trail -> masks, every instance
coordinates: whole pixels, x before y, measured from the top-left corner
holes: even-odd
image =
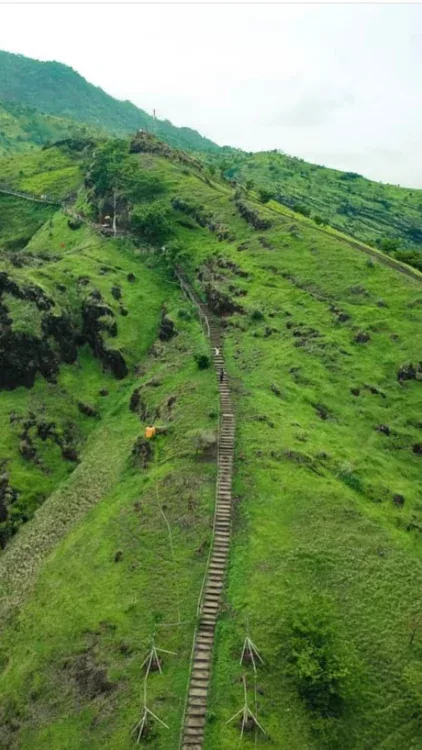
[[[418,270],[384,254],[351,238],[336,233],[332,233],[316,225],[307,224],[306,225],[314,231],[321,233],[330,238],[346,244],[353,249],[363,253],[379,262],[379,263],[408,277],[421,283],[422,281],[422,275]],[[130,233],[120,230],[114,232],[111,228],[107,231],[98,224],[90,221],[82,215],[72,211],[66,202],[48,198],[44,198],[27,193],[14,190],[5,185],[0,185],[0,193],[13,196],[32,201],[46,204],[60,206],[70,216],[81,221],[104,234],[117,237],[130,236]],[[282,208],[279,210],[265,204],[264,208],[277,216],[287,216],[293,220],[303,223],[299,217],[289,214],[283,212]],[[228,191],[223,190],[213,182],[211,185],[221,193],[227,195]],[[260,208],[264,207],[254,199],[247,196],[249,201]]]
[[[185,711],[181,735],[180,750],[202,750],[206,720],[208,692],[211,680],[214,641],[228,561],[231,535],[232,483],[235,431],[235,423],[229,383],[225,370],[225,365],[222,349],[221,329],[218,320],[203,303],[198,300],[188,286],[181,272],[176,273],[183,290],[195,305],[200,315],[214,351],[213,360],[219,387],[220,421],[218,443],[216,500],[212,540],[207,568],[198,606],[198,625],[194,635],[191,664]],[[224,371],[224,379],[220,382],[220,371]],[[219,354],[215,353],[215,348],[219,348]]]

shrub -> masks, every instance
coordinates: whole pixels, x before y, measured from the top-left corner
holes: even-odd
[[[305,611],[297,614],[290,624],[288,641],[289,653],[289,671],[295,682],[299,694],[310,709],[322,717],[334,717],[340,715],[343,704],[343,683],[348,671],[343,661],[336,653],[333,629],[327,616],[323,613],[318,613],[314,608],[309,612]]]
[[[310,213],[310,209],[302,204],[296,204],[292,207],[294,211],[301,214],[306,217],[309,217],[311,212]]]
[[[263,312],[260,308],[256,308],[251,311],[251,312],[250,316],[252,321],[262,321],[265,317]]]
[[[211,363],[210,357],[206,354],[202,353],[198,353],[194,355],[195,362],[197,363],[199,369],[201,370],[209,368]]]
[[[259,198],[262,203],[268,203],[273,197],[273,192],[267,189],[263,188],[260,188],[258,192]]]
[[[138,235],[152,242],[162,242],[168,238],[173,232],[170,220],[170,211],[158,203],[154,203],[150,205],[137,206],[132,213],[131,218],[131,229]]]

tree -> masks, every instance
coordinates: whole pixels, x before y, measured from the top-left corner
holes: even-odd
[[[134,233],[153,243],[158,243],[163,242],[172,235],[173,231],[170,221],[170,211],[164,206],[156,202],[152,204],[136,206],[131,216],[131,228]]]
[[[264,188],[260,188],[258,192],[260,201],[265,204],[269,202],[273,197],[273,193],[271,190]]]

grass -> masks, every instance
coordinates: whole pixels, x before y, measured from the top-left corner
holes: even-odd
[[[318,231],[311,221],[282,207],[263,206],[249,199],[251,209],[271,221],[270,229],[256,231],[239,215],[231,188],[161,156],[143,154],[130,157],[168,183],[166,197],[173,234],[168,244],[181,248],[184,268],[201,297],[208,277],[218,292],[235,300],[244,310],[225,318],[225,354],[236,410],[236,459],[233,540],[223,611],[219,620],[205,750],[231,750],[239,745],[239,727],[226,723],[243,704],[242,674],[247,672],[250,702],[255,711],[255,689],[252,669],[238,664],[244,639],[248,632],[265,660],[257,675],[257,712],[268,738],[256,740],[256,746],[310,750],[336,749],[420,750],[422,649],[419,598],[422,576],[420,540],[422,525],[420,459],[413,447],[421,442],[420,380],[398,381],[399,368],[420,361],[421,287],[417,272],[410,277],[384,265],[382,254],[370,260],[334,230]],[[38,284],[56,300],[57,310],[77,317],[82,294],[97,287],[119,321],[114,343],[129,361],[130,376],[119,382],[104,374],[87,349],[81,351],[77,365],[62,366],[57,387],[38,379],[34,389],[1,393],[4,420],[13,408],[25,414],[35,396],[58,420],[73,419],[79,428],[81,463],[66,479],[64,462],[48,476],[48,498],[0,558],[3,587],[0,689],[0,743],[10,741],[13,727],[19,748],[132,747],[130,731],[139,716],[140,668],[154,629],[158,645],[178,653],[166,659],[164,676],[154,675],[148,688],[152,709],[171,726],[151,741],[158,750],[177,747],[188,669],[196,603],[204,570],[212,513],[215,465],[199,460],[194,448],[197,431],[215,429],[216,393],[212,369],[199,370],[193,355],[204,352],[204,340],[191,311],[168,276],[161,250],[119,240],[105,241],[84,228],[72,232],[60,211],[34,235],[25,250],[29,263],[23,268],[8,268],[17,280]],[[149,413],[158,407],[168,433],[158,439],[156,459],[145,469],[133,468],[130,450],[145,425],[127,408],[131,392],[141,384]],[[328,664],[339,665],[337,683],[323,661],[316,691],[333,684],[339,706],[328,715],[304,691],[304,675],[316,668],[319,654],[328,654]],[[223,238],[170,207],[174,196],[203,208],[213,225],[229,229]],[[156,337],[163,302],[179,333],[169,343],[158,343]],[[89,696],[90,675],[103,668],[114,688]],[[156,502],[156,488],[172,526],[176,563],[171,557],[165,524]],[[102,418],[97,421],[75,412],[78,398],[96,406]],[[24,467],[11,432],[5,431],[9,460]],[[310,659],[298,666],[292,655],[293,644]],[[184,626],[169,625],[177,620],[178,591]],[[121,286],[122,301],[115,300],[110,289]],[[129,311],[128,317],[118,316],[121,302]],[[254,735],[245,738],[244,746],[255,746]],[[357,343],[362,332],[369,334],[366,343]],[[105,383],[110,396],[98,396]],[[302,646],[293,640],[302,631]],[[138,283],[126,280],[130,270]]]
[[[419,255],[422,245],[422,237],[419,227],[419,219],[422,202],[422,191],[394,185],[378,183],[353,173],[347,173],[308,163],[301,159],[274,152],[263,152],[250,155],[240,151],[227,152],[223,154],[207,155],[207,161],[218,169],[222,169],[227,178],[234,179],[247,186],[256,197],[263,190],[282,205],[303,211],[313,218],[321,219],[333,227],[370,245],[374,245],[387,239],[398,240],[398,257],[419,267],[421,262]]]

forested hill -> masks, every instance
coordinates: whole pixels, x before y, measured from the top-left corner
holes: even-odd
[[[98,87],[91,84],[69,66],[56,62],[44,62],[0,50],[0,99],[32,107],[42,112],[66,118],[70,118],[88,125],[103,128],[114,134],[125,134],[141,129],[152,130],[172,146],[189,150],[204,151],[218,150],[218,146],[210,140],[201,136],[197,131],[186,127],[178,128],[167,120],[156,120],[130,102],[117,100]]]
[[[80,122],[62,117],[42,113],[34,108],[11,102],[0,101],[0,157],[14,153],[29,151],[53,141],[63,140],[70,137],[77,138],[83,138],[104,133],[101,129],[86,125]]]

